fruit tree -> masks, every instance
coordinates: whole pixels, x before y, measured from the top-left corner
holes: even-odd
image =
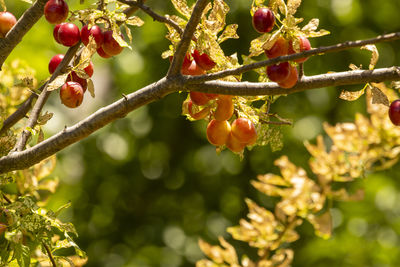
[[[400,100],[398,95],[400,70],[396,63],[396,41],[400,39],[399,24],[388,18],[396,8],[394,0],[382,7],[371,0],[365,6],[389,12],[367,21],[369,26],[351,27],[352,23],[362,25],[362,8],[356,0],[332,0],[330,6],[323,1],[279,0],[181,0],[159,1],[133,0],[36,0],[12,1],[0,0],[0,266],[185,266],[190,263],[199,267],[226,266],[254,267],[259,266],[398,266],[400,255],[399,244],[400,198],[395,181],[386,182],[386,187],[372,185],[368,177],[384,172],[393,176],[400,153]],[[367,220],[367,215],[352,217],[345,211],[357,201],[369,207],[370,196],[375,196],[375,205],[386,214]],[[353,242],[358,253],[343,253],[346,242]],[[371,239],[378,243],[371,246],[372,253],[356,240],[367,244]],[[338,25],[332,27],[327,20],[334,15]],[[344,222],[355,238],[341,230]],[[249,174],[251,179],[251,189],[247,189]]]

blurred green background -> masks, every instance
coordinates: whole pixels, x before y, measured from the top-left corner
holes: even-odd
[[[64,220],[73,221],[80,235],[76,242],[88,253],[89,260],[87,266],[171,267],[190,266],[203,257],[197,245],[199,237],[216,244],[219,234],[230,240],[225,228],[236,224],[247,212],[243,198],[251,198],[270,208],[272,202],[250,186],[249,181],[259,174],[279,171],[272,163],[281,155],[286,154],[296,164],[306,168],[309,157],[303,145],[304,140],[314,141],[316,136],[322,133],[322,122],[336,123],[353,120],[355,112],[364,112],[365,106],[363,98],[353,103],[337,99],[341,88],[322,88],[280,98],[272,107],[273,111],[294,121],[294,127],[286,127],[283,151],[272,153],[269,147],[259,147],[246,154],[243,160],[226,150],[218,156],[205,137],[206,122],[190,122],[180,115],[184,94],[174,94],[133,112],[126,117],[104,128],[83,141],[70,147],[59,153],[56,174],[62,180],[58,191],[48,205],[54,209],[69,201],[74,205],[61,215]],[[332,238],[326,241],[314,236],[312,227],[306,223],[299,228],[302,238],[294,243],[295,255],[293,266],[366,266],[377,267],[400,266],[400,201],[399,164],[391,170],[370,175],[358,185],[366,189],[365,201],[352,203],[336,203],[333,213],[335,230]],[[60,130],[66,125],[71,125],[101,107],[162,77],[168,69],[169,61],[161,59],[160,54],[168,48],[165,26],[154,22],[142,12],[137,12],[146,24],[141,28],[133,30],[133,51],[126,49],[121,56],[108,60],[94,56],[96,99],[86,95],[83,105],[75,110],[67,109],[60,104],[57,94],[53,94],[45,109],[56,114],[47,126],[48,135]],[[400,0],[306,0],[296,16],[304,18],[306,22],[315,17],[320,18],[320,27],[330,31],[331,35],[310,41],[314,47],[333,44],[342,41],[373,37],[377,35],[400,30]],[[23,58],[35,68],[40,79],[48,77],[47,63],[55,53],[65,53],[66,49],[55,43],[52,36],[52,27],[42,18],[8,59]],[[259,35],[251,27],[250,0],[226,0],[232,11],[228,16],[228,23],[238,23],[240,39],[226,42],[223,46],[227,55],[235,53],[248,55],[249,42]],[[347,70],[350,63],[368,67],[370,52],[355,49],[311,58],[305,64],[306,75]],[[399,42],[378,44],[380,55],[378,67],[396,65],[400,57]],[[148,0],[147,4],[157,12],[173,14],[172,4],[164,0]],[[19,17],[29,5],[21,1],[5,0],[9,10]],[[68,2],[72,10],[85,7],[75,0]],[[241,253],[249,250],[241,242],[233,242]],[[362,88],[361,85],[345,88],[350,89]]]

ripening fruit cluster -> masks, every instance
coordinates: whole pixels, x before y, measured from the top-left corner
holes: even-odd
[[[254,124],[248,118],[237,118],[232,121],[234,110],[234,106],[232,96],[228,95],[208,94],[207,93],[191,91],[187,100],[183,103],[184,109],[193,119],[198,120],[206,118],[210,118],[207,128],[207,138],[210,143],[218,147],[225,146],[234,152],[241,153],[247,145],[252,145],[256,142],[257,136],[256,130]],[[200,75],[213,68],[216,63],[205,53],[201,54],[196,50],[192,53],[193,61],[188,54],[184,60],[181,71],[185,75]]]
[[[89,28],[88,25],[84,25],[81,30],[77,25],[68,22],[64,22],[68,16],[69,8],[67,4],[64,0],[49,0],[44,7],[44,14],[47,21],[52,24],[56,24],[56,25],[53,31],[53,36],[56,42],[67,47],[71,47],[77,44],[81,41],[86,46],[90,43],[90,35],[95,42],[98,55],[104,58],[108,58],[120,54],[123,49],[113,37],[113,31],[109,30],[104,32],[98,25],[94,25]],[[69,75],[65,84],[61,87],[60,94],[61,102],[68,107],[73,108],[77,107],[83,102],[83,95],[87,88],[87,78],[90,78],[93,74],[93,63],[91,62],[85,69],[86,74],[79,78],[78,74],[73,71]],[[54,56],[49,63],[49,72],[52,74],[65,56],[60,54]]]
[[[4,38],[6,35],[16,23],[17,21],[15,17],[12,13],[4,11],[5,12],[0,12],[0,38]]]
[[[283,62],[278,64],[273,65],[266,67],[266,72],[270,80],[277,83],[281,88],[290,88],[296,85],[298,78],[298,72],[297,68],[288,62]],[[252,22],[255,30],[261,33],[265,33],[269,32],[273,29],[275,21],[275,17],[272,11],[267,8],[260,8],[254,13]],[[270,59],[277,57],[296,53],[294,47],[295,39],[287,40],[281,35],[275,42],[271,48],[265,51],[266,56]],[[311,49],[311,45],[308,39],[303,36],[298,36],[296,41],[299,45],[299,52],[307,51]],[[309,58],[301,58],[293,61],[299,63],[303,63]]]

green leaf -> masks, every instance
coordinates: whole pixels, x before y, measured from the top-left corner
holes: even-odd
[[[30,251],[29,247],[25,246],[21,244],[16,244],[15,247],[15,256],[19,265],[20,266],[25,267],[29,267],[30,263]]]

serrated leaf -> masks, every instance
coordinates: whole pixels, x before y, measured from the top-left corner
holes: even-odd
[[[375,67],[379,58],[379,53],[375,45],[369,44],[371,45],[366,45],[361,47],[362,50],[367,50],[371,52],[372,53],[369,68],[371,70],[373,70]]]
[[[177,11],[188,19],[190,18],[191,14],[191,9],[188,7],[187,2],[186,0],[171,0],[172,3]]]
[[[288,12],[289,14],[294,15],[296,12],[301,3],[301,0],[288,0],[287,2],[287,6]]]
[[[240,37],[237,35],[237,31],[238,25],[236,24],[231,24],[227,26],[226,27],[221,35],[220,35],[218,39],[218,43],[221,43],[228,39],[232,38],[233,39],[237,39]]]
[[[59,88],[65,84],[67,78],[69,73],[65,73],[65,74],[60,75],[54,79],[51,83],[49,83],[47,87],[47,91],[51,91],[55,90]]]
[[[388,107],[390,106],[390,102],[388,98],[385,93],[384,93],[378,88],[374,86],[370,86],[372,94],[372,104],[382,104]]]
[[[314,18],[310,20],[308,24],[304,26],[301,30],[305,32],[309,32],[314,31],[318,28],[319,24],[319,19],[315,18]]]
[[[355,91],[349,91],[343,90],[340,95],[339,98],[347,101],[354,101],[361,97],[365,92],[365,88],[361,89],[363,90]]]
[[[125,22],[126,24],[139,27],[143,25],[144,23],[144,21],[138,17],[136,16],[131,16],[133,17],[129,17]]]
[[[95,96],[95,90],[93,81],[90,79],[88,79],[87,82],[87,89],[92,97],[93,99]]]

